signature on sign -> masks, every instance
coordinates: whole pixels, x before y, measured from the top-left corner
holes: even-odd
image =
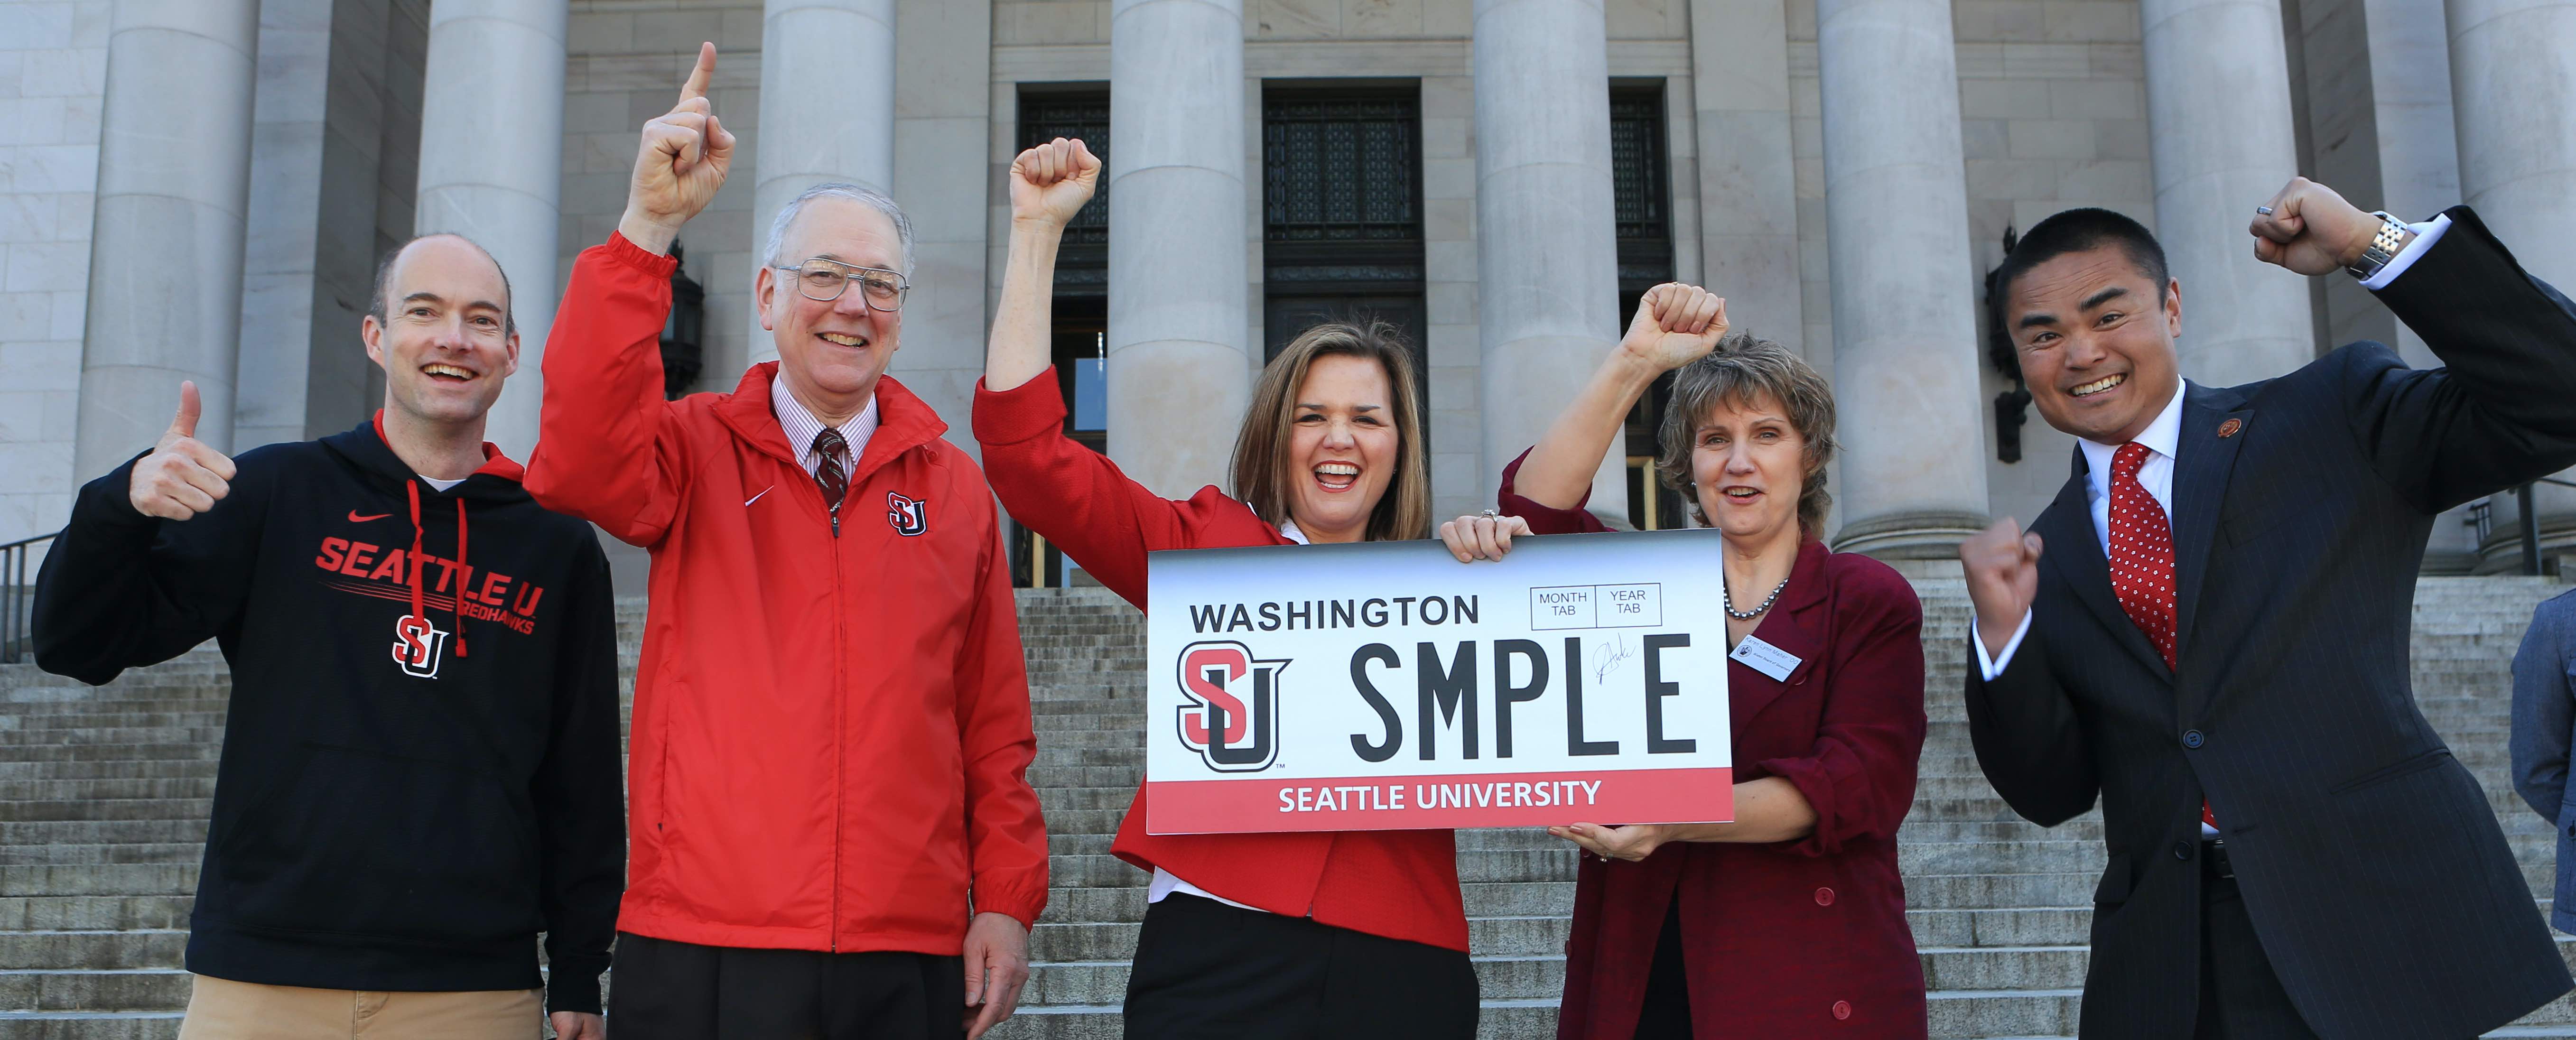
[[[1625,646],[1624,633],[1596,647],[1595,652],[1598,662],[1594,667],[1596,685],[1606,684],[1607,676],[1634,657],[1636,652]]]

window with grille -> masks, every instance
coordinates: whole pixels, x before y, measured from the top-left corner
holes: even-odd
[[[1394,325],[1411,346],[1422,403],[1427,404],[1419,84],[1410,82],[1390,86],[1270,85],[1264,89],[1263,172],[1265,357],[1273,356],[1307,328],[1322,321],[1382,320]]]
[[[1059,137],[1081,139],[1105,165],[1094,196],[1067,226],[1059,255],[1056,288],[1057,296],[1104,296],[1106,291],[1110,184],[1106,174],[1110,145],[1110,100],[1106,88],[1079,88],[1025,87],[1020,102],[1020,147],[1024,149]]]

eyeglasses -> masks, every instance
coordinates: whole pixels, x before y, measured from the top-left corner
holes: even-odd
[[[792,273],[800,295],[819,302],[831,302],[841,297],[853,282],[862,284],[863,298],[871,309],[890,312],[899,311],[909,289],[908,281],[899,273],[884,269],[851,265],[820,257],[809,259],[799,266],[775,266],[775,270]]]

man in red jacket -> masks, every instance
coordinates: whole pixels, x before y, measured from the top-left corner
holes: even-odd
[[[540,501],[651,551],[650,603],[630,741],[630,869],[609,1012],[620,1040],[716,1036],[975,1037],[1010,1015],[1026,977],[1026,933],[1047,899],[1047,843],[1036,797],[1023,775],[1035,752],[1030,707],[997,513],[977,466],[947,442],[933,410],[882,372],[898,343],[912,236],[892,201],[857,185],[818,185],[784,208],[770,230],[755,295],[781,360],[752,366],[734,391],[666,401],[657,343],[671,304],[669,245],[721,186],[735,147],[704,94],[715,52],[706,45],[675,109],[647,124],[618,233],[578,257],[543,361],[547,388],[526,486]]]

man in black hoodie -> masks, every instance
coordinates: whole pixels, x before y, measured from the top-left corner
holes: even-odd
[[[606,968],[625,866],[614,620],[606,562],[588,524],[542,509],[520,487],[520,467],[482,440],[486,414],[518,361],[506,278],[488,253],[457,235],[417,238],[385,260],[362,331],[369,356],[386,370],[385,406],[368,424],[318,441],[267,445],[232,460],[192,436],[200,403],[194,384],[182,384],[178,417],[154,449],[84,487],[39,577],[33,624],[39,665],[95,685],[217,638],[235,679],[186,965],[197,977],[182,1040],[294,1037],[532,1037],[538,1024],[538,932],[553,974],[543,1004],[563,1037],[601,1040],[599,976]]]

